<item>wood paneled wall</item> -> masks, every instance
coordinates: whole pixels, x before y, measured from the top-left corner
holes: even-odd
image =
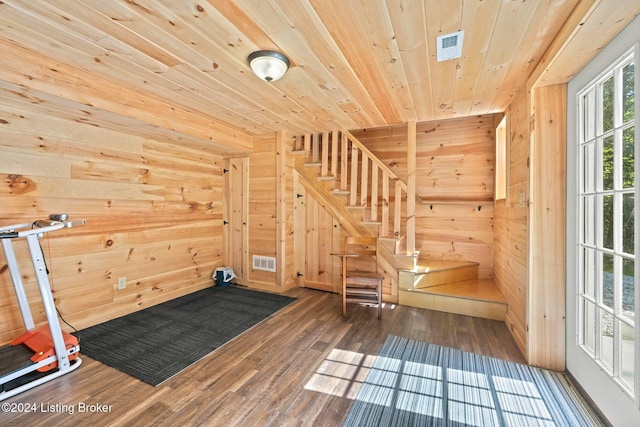
[[[506,114],[507,122],[507,186],[506,199],[498,201],[495,206],[494,231],[494,280],[507,300],[509,309],[506,315],[505,322],[522,352],[526,355],[527,329],[528,247],[528,210],[529,190],[530,124],[528,111],[529,99],[528,93],[523,91],[510,107]]]
[[[507,198],[497,203],[495,209],[494,256],[495,281],[506,298],[509,306],[505,321],[518,345],[530,364],[560,371],[565,370],[565,271],[566,125],[566,85],[555,85],[522,91],[507,111],[508,157]]]
[[[293,172],[292,141],[283,132],[254,139],[254,149],[248,158],[247,221],[244,231],[247,235],[246,264],[245,272],[237,281],[251,287],[278,292],[283,291],[296,285],[295,280],[293,226]],[[252,268],[253,255],[272,257],[276,259],[277,272],[264,271]]]
[[[68,103],[76,112],[64,118],[52,112],[57,109],[44,101],[35,104],[18,92],[5,91],[0,106],[0,175],[4,178],[0,187],[0,224],[9,225],[47,217],[51,213],[67,213],[72,219],[86,218],[85,226],[50,233],[41,240],[50,270],[56,304],[65,319],[79,329],[180,296],[211,285],[213,270],[222,264],[222,159],[202,146],[186,141],[166,140],[129,133],[126,129],[110,130],[93,120],[88,106]],[[23,328],[5,259],[0,257],[0,342],[5,342],[20,334]],[[44,317],[25,241],[16,241],[19,262],[37,322],[42,322]],[[126,276],[126,290],[117,290],[117,280]]]
[[[493,217],[494,163],[495,131],[494,114],[443,121],[416,123],[416,193],[424,201],[416,206],[416,247],[423,257],[448,260],[462,260],[480,262],[480,278],[491,278],[493,273]],[[403,179],[407,177],[407,126],[363,130],[351,132]]]
[[[505,322],[529,364],[561,371],[565,369],[565,218],[566,176],[566,90],[563,84],[522,91],[507,111],[508,176],[507,199],[496,203],[495,212],[494,257],[495,281],[506,298],[509,306]]]
[[[276,273],[258,270],[254,270],[251,265],[253,255],[276,257],[277,253],[276,240],[276,233],[277,217],[276,206],[277,196],[275,191],[277,182],[276,173],[276,141],[274,133],[273,137],[263,138],[256,141],[253,151],[249,158],[248,201],[247,229],[248,235],[248,264],[246,280],[254,284],[254,286],[269,287],[276,285]]]
[[[347,234],[338,220],[333,217],[330,212],[326,210],[324,205],[316,200],[312,194],[306,191],[304,186],[297,183],[295,190],[296,196],[300,196],[296,201],[296,220],[294,237],[296,241],[295,260],[297,281],[300,286],[336,293],[341,292],[341,258],[331,254],[343,252],[345,239]],[[296,176],[296,181],[300,180]]]
[[[494,176],[493,172],[495,136],[494,115],[480,116],[438,121],[416,123],[416,194],[423,199],[431,201],[493,201]],[[351,132],[382,160],[394,170],[398,176],[406,181],[407,175],[407,125],[401,125],[392,127],[360,130]]]
[[[419,204],[416,213],[416,247],[422,257],[452,261],[473,261],[479,263],[479,278],[488,279],[493,277],[493,257],[492,253],[494,212],[493,203],[485,202],[473,204]]]

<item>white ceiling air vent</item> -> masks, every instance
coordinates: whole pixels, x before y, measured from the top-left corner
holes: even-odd
[[[464,31],[459,31],[457,32],[437,37],[437,61],[440,62],[461,57],[463,39]]]

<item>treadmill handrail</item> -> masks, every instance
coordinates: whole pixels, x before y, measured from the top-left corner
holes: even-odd
[[[18,232],[17,238],[22,238],[34,234],[46,233],[64,228],[70,228],[72,227],[87,224],[85,219],[69,221],[56,221],[46,219],[48,220],[38,220],[33,222],[17,224],[8,226],[0,227],[0,232],[10,231],[11,232]]]
[[[0,232],[5,231],[14,231],[17,229],[19,229],[31,227],[32,223],[30,222],[28,223],[24,223],[0,227]]]

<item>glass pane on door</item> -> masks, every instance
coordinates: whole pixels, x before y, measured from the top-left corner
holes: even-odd
[[[603,139],[602,158],[602,190],[612,190],[614,187],[614,139],[613,134]]]
[[[587,300],[583,300],[583,324],[582,341],[582,345],[586,347],[590,354],[595,354],[595,329],[596,325],[595,318],[595,304]]]
[[[622,184],[623,188],[634,188],[635,184],[635,152],[635,127],[630,127],[623,130],[622,143],[623,141],[623,155],[622,164],[623,172],[622,177],[623,181]]]
[[[608,254],[603,254],[602,261],[603,268],[602,275],[601,298],[600,302],[605,306],[612,310],[613,310],[614,306],[614,283],[615,279],[614,276],[614,260],[612,255]]]
[[[623,322],[620,323],[621,335],[621,374],[620,376],[622,380],[628,388],[633,389],[635,366],[634,348],[635,348],[634,328]]]
[[[613,129],[614,123],[614,80],[613,76],[608,79],[601,85],[602,91],[602,105],[601,112],[602,122],[601,124],[602,128],[602,132],[606,132]]]
[[[630,259],[625,259],[623,262],[622,297],[622,315],[632,320],[634,319],[635,307],[635,284],[634,261]]]
[[[613,369],[614,353],[614,331],[613,316],[608,312],[600,308],[601,317],[600,318],[600,359],[611,373]]]
[[[634,94],[635,74],[635,63],[632,61],[624,67],[622,72],[623,88],[622,99],[623,97],[623,123],[633,120],[635,111],[635,98]]]
[[[613,195],[605,195],[601,198],[602,202],[602,247],[609,249],[614,249],[614,206]]]

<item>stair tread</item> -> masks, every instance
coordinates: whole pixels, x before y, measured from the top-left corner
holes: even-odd
[[[468,261],[451,261],[437,260],[423,259],[419,258],[417,261],[417,266],[412,271],[413,273],[418,274],[424,274],[437,271],[443,271],[460,268],[467,267],[472,267],[480,265],[478,262]]]
[[[401,291],[422,293],[427,294],[432,294],[462,298],[506,304],[506,300],[493,280],[487,279],[473,279],[439,285],[426,288],[412,289],[401,289]]]

